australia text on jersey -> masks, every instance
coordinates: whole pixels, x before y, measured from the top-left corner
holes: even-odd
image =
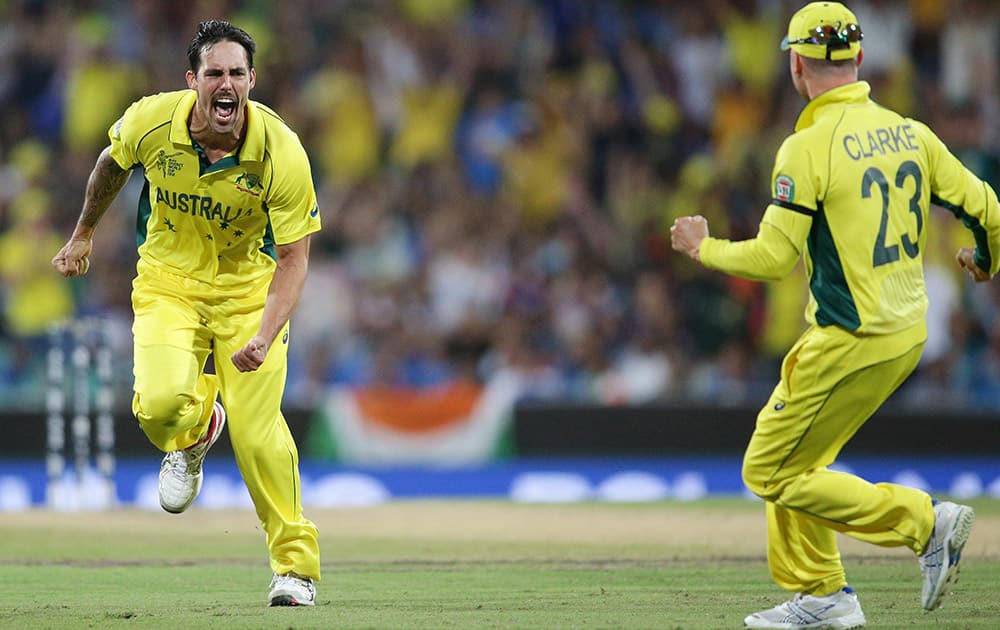
[[[156,188],[156,204],[162,204],[171,209],[194,216],[199,215],[209,220],[221,219],[227,223],[233,222],[243,216],[251,216],[254,208],[238,208],[234,211],[230,205],[223,206],[222,202],[216,202],[211,196],[174,192],[160,188]]]

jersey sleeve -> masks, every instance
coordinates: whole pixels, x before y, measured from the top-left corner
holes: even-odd
[[[794,267],[804,248],[818,205],[818,181],[808,173],[808,160],[801,157],[792,160],[796,143],[793,137],[785,141],[778,152],[772,176],[772,198],[754,238],[736,242],[723,239],[709,238],[702,242],[698,256],[705,266],[728,273],[755,280],[776,280],[785,277]]]
[[[931,202],[947,209],[972,232],[976,246],[974,260],[977,266],[992,275],[1000,271],[1000,207],[996,193],[988,184],[977,177],[956,158],[936,135],[924,124],[914,121],[914,125],[923,138],[923,142],[927,148],[931,169]]]
[[[320,229],[320,216],[308,157],[298,138],[293,136],[286,147],[280,153],[280,160],[276,158],[274,164],[274,174],[270,193],[267,200],[268,211],[276,245],[280,245],[295,242],[303,237]]]
[[[140,129],[136,121],[141,106],[141,101],[137,101],[128,107],[124,113],[109,129],[108,134],[110,139],[111,149],[110,155],[123,170],[130,170],[139,164],[137,153],[138,142],[144,131]]]
[[[707,267],[753,280],[777,280],[789,275],[802,252],[786,233],[786,229],[779,227],[779,222],[788,225],[784,215],[787,211],[777,206],[771,205],[767,210],[755,237],[747,240],[735,241],[710,237],[703,240],[699,252],[699,259]],[[809,219],[803,218],[792,221],[796,224],[809,224]],[[798,228],[791,230],[798,232]]]

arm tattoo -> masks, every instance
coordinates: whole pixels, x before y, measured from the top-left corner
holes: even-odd
[[[101,153],[88,180],[83,208],[79,220],[80,224],[90,227],[95,227],[109,206],[124,186],[128,179],[130,171],[121,169],[115,160],[110,156],[109,147]]]

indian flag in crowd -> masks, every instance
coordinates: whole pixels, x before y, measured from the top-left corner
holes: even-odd
[[[355,464],[439,464],[450,465],[483,463],[504,454],[512,420],[513,407],[519,389],[515,380],[500,377],[483,386],[466,381],[430,388],[375,387],[371,388],[333,388],[326,398],[306,445],[308,455]]]

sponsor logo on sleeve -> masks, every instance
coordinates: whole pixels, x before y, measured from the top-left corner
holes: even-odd
[[[793,179],[787,175],[781,174],[775,180],[775,198],[781,201],[793,202],[794,198],[795,186]]]

